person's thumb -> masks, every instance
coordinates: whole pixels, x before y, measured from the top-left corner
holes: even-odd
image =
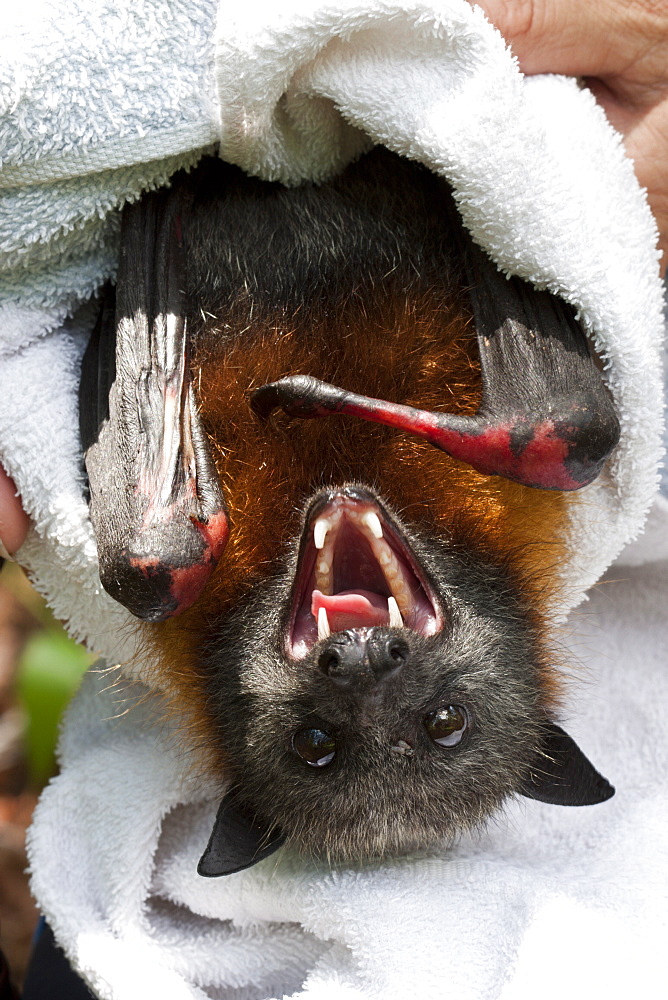
[[[662,40],[668,39],[668,4],[662,0],[523,0],[472,0],[501,32],[519,61],[522,71],[527,74],[546,72],[601,78],[620,76],[628,77],[640,63],[644,62],[649,50]]]
[[[24,511],[14,483],[0,465],[0,563],[2,558],[10,558],[19,549],[26,537],[30,522]]]

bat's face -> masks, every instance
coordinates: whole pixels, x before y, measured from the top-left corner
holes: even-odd
[[[468,546],[408,527],[369,490],[355,486],[318,493],[307,506],[301,538],[295,543],[288,568],[270,577],[245,603],[227,616],[206,657],[208,691],[246,809],[267,828],[275,825],[305,852],[347,860],[392,854],[449,838],[487,816],[507,795],[520,790],[540,744],[545,721],[543,666],[539,622],[520,592],[510,567]]]

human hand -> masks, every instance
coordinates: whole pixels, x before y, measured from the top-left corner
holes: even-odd
[[[582,77],[612,124],[622,134],[626,152],[634,160],[638,181],[647,188],[649,203],[657,222],[663,254],[661,274],[665,274],[668,257],[668,0],[508,0],[473,0],[499,30],[510,46],[524,74],[557,73]]]
[[[30,522],[23,509],[20,498],[16,494],[16,488],[14,482],[0,466],[0,566],[2,558],[10,557],[19,549],[27,534]]]

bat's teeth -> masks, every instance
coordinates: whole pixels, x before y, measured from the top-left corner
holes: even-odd
[[[331,633],[326,610],[324,607],[320,607],[318,611],[317,625],[318,627],[318,640],[321,641],[329,637]]]
[[[407,589],[402,578],[395,577],[388,580],[398,607],[402,615],[406,617],[410,615],[413,603],[411,594]]]
[[[402,628],[404,624],[396,599],[391,596],[388,599],[389,623],[390,627]]]
[[[314,542],[316,550],[321,550],[324,546],[326,537],[329,530],[332,525],[328,519],[323,517],[318,519],[315,523],[313,532],[314,536]]]
[[[390,568],[393,562],[393,556],[390,547],[386,545],[381,548],[379,548],[377,556],[380,564],[383,568]]]
[[[332,554],[330,550],[322,553],[316,565],[315,580],[315,589],[319,590],[324,594],[329,596],[332,592]]]
[[[380,519],[374,511],[366,511],[361,518],[361,522],[368,527],[375,538],[379,540],[383,538],[383,531]]]
[[[404,621],[414,612],[414,599],[410,583],[406,578],[404,568],[393,548],[385,538],[382,522],[377,511],[367,508],[361,511],[352,504],[333,508],[313,522],[313,541],[316,552],[316,561],[314,573],[314,588],[326,595],[334,594],[334,563],[335,549],[341,523],[345,520],[351,521],[364,531],[364,536],[383,573],[389,591],[388,610],[391,627],[404,628]],[[319,614],[318,624],[319,638],[324,638],[329,632],[321,634],[322,622]]]
[[[402,579],[401,583],[396,585],[392,584],[393,592],[402,615],[407,617],[411,613],[413,606],[413,602],[412,595],[405,586]]]
[[[403,571],[391,547],[384,539],[380,540],[374,540],[371,547],[382,569],[386,580],[400,612],[405,617],[410,615],[413,602],[411,593],[405,579]]]

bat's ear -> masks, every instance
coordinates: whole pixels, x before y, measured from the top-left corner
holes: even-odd
[[[90,490],[90,512],[97,543],[101,581],[108,593],[142,620],[157,621],[183,611],[197,599],[224,548],[228,528],[222,493],[192,386],[185,303],[182,229],[187,210],[177,186],[174,191],[154,192],[124,210],[117,288],[105,290],[101,314],[82,365],[80,397],[80,426]]]
[[[541,746],[519,791],[523,795],[549,804],[576,806],[597,804],[607,800],[614,794],[614,788],[593,766],[570,736],[554,723],[547,721]]]
[[[221,802],[207,846],[199,862],[197,870],[199,875],[206,877],[216,877],[235,873],[251,867],[276,851],[285,841],[280,831],[268,829],[251,818],[241,807],[234,796],[228,795]]]

